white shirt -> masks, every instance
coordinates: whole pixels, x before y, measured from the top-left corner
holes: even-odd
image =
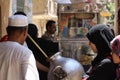
[[[35,59],[33,55],[32,51],[16,42],[6,41],[8,42],[0,42],[0,80],[39,80],[38,71],[37,71]]]

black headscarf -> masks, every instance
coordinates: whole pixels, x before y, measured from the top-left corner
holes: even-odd
[[[46,54],[50,57],[54,54],[52,53],[57,53],[58,51],[58,43],[56,43],[40,38],[38,38],[38,30],[36,25],[31,23],[28,25],[28,33],[32,38],[33,39],[34,39],[37,44],[41,47]],[[37,48],[38,49],[32,41],[27,37],[26,41],[29,48],[31,49],[34,48],[32,49]],[[33,47],[34,46],[36,47]],[[34,51],[34,50],[33,49],[33,51]],[[36,51],[36,50],[35,49],[35,51]]]
[[[31,23],[28,25],[28,34],[34,39],[36,39],[38,35],[38,30],[36,25]]]
[[[36,25],[31,23],[30,23],[28,27],[28,34],[33,38],[31,39],[35,39],[34,40],[46,54],[49,58],[50,57],[59,51],[58,43],[53,42],[40,38],[36,37],[38,36],[38,30]],[[27,44],[30,50],[31,49],[32,50],[34,54],[38,55],[39,56],[35,56],[35,58],[40,59],[39,57],[41,57],[39,55],[41,54],[43,56],[41,61],[46,59],[45,57],[41,52],[29,38],[28,36],[26,39]],[[43,58],[44,56],[44,59]]]
[[[90,29],[88,33],[87,32],[87,37],[89,40],[90,41],[95,44],[98,51],[97,54],[96,58],[93,60],[92,64],[93,66],[97,64],[102,60],[108,56],[112,56],[110,54],[111,50],[110,41],[114,38],[114,34],[112,32],[110,28],[105,25],[101,24],[99,24]]]

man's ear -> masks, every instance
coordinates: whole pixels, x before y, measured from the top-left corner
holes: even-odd
[[[26,36],[27,36],[28,32],[28,30],[26,28],[23,32],[23,35]]]

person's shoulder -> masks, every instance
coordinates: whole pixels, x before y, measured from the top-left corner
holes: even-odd
[[[32,55],[32,58],[34,56],[32,51],[28,48],[22,45],[21,44],[21,49],[19,50],[19,54],[22,59],[25,60],[29,59]]]
[[[100,63],[103,64],[113,64],[113,63],[112,59],[107,58],[103,59]]]
[[[23,45],[19,44],[16,45],[16,50],[20,52],[22,55],[22,53],[25,54],[31,54],[32,52],[29,48]]]
[[[111,59],[107,58],[104,59],[100,62],[102,63],[106,63],[111,62]]]
[[[49,40],[45,40],[47,39],[40,37],[42,38],[38,38],[37,41],[44,42],[52,42]]]
[[[113,66],[115,65],[112,59],[106,58],[107,59],[103,59],[100,63],[101,66],[110,66],[108,67]]]
[[[52,40],[47,40],[43,38],[39,38],[35,41],[37,41],[39,45],[41,43],[49,45],[50,44],[58,44],[58,42],[50,41]]]
[[[32,53],[32,51],[26,47],[22,45],[17,42],[9,41],[5,41],[7,42],[2,42],[0,43],[0,47],[4,48],[5,50],[6,48],[6,52],[8,50],[10,54],[13,54],[15,58],[16,55],[16,58],[19,58],[17,59],[21,58],[25,58],[29,57]],[[2,50],[2,49],[1,48],[1,50]]]
[[[27,52],[31,52],[31,50],[27,47],[23,45],[21,45],[22,48],[21,49]]]

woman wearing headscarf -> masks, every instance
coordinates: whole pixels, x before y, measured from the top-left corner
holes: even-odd
[[[112,50],[112,57],[114,62],[117,66],[116,71],[116,76],[117,74],[116,79],[116,80],[120,80],[120,35],[116,36],[111,42]]]
[[[45,78],[44,79],[42,79],[41,75],[42,77],[42,74],[44,74],[44,78],[45,77],[47,77],[47,73],[48,69],[45,65],[42,64],[39,58],[39,57],[43,57],[41,55],[41,51],[40,53],[38,49],[30,39],[29,37],[26,38],[26,42],[27,44],[29,49],[32,50],[33,53],[35,57],[38,70],[40,79],[42,80],[46,80]],[[37,41],[38,37],[37,38],[38,34],[38,30],[36,25],[31,23],[28,25],[28,33],[32,38],[34,41]],[[46,74],[46,75],[45,76],[45,74]]]
[[[110,41],[114,38],[114,36],[110,28],[105,25],[99,24],[95,26],[90,29],[87,34],[87,39],[88,37],[90,47],[92,48],[95,53],[97,53],[96,57],[94,59],[91,63],[91,65],[92,65],[90,70],[88,74],[90,76],[85,80],[115,80],[116,74],[115,72],[116,66],[113,62],[111,54],[112,49],[111,51]]]
[[[27,37],[26,42],[28,46],[28,48],[32,50],[36,60],[37,64],[37,66],[39,74],[40,80],[47,80],[47,76],[49,67],[50,65],[48,61],[47,61],[45,56],[43,54],[38,48],[37,46],[36,48],[36,46],[29,37]],[[46,54],[47,55],[49,56],[54,54],[54,53],[58,52],[58,44],[50,41],[39,38],[38,37],[38,30],[36,25],[31,23],[28,25],[28,33],[32,38],[38,45]]]

